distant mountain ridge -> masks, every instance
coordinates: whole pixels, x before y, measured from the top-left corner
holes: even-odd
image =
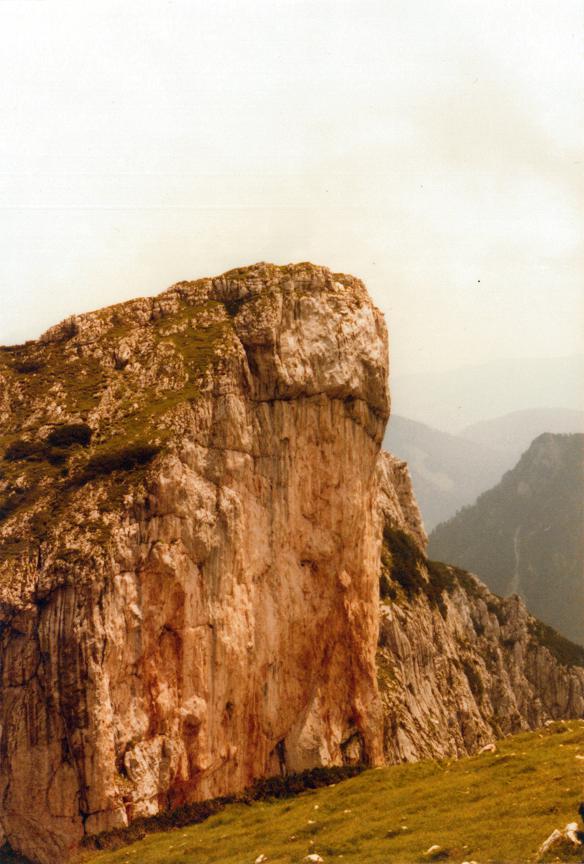
[[[449,521],[436,527],[430,536],[429,553],[431,557],[452,562],[477,574],[495,592],[502,595],[518,593],[525,599],[530,611],[576,642],[584,643],[584,434],[545,434],[536,439],[511,471],[507,472],[498,485],[481,495],[473,506],[466,507]]]
[[[429,426],[398,415],[392,415],[384,439],[384,447],[408,463],[417,499],[423,516],[425,527],[429,530],[452,516],[462,507],[474,501],[476,497],[499,480],[505,471],[512,463],[505,455],[477,442],[437,430]]]
[[[548,408],[541,407],[520,410],[466,427],[460,435],[481,445],[505,452],[509,458],[513,458],[513,465],[534,439],[545,432],[559,434],[584,432],[584,411],[562,408]]]
[[[468,426],[536,406],[554,406],[560,409],[582,410],[584,402],[584,355],[572,355],[567,357],[503,359],[480,365],[463,367],[451,370],[391,376],[393,410],[400,415],[454,434],[462,434]],[[540,431],[563,431],[552,429]]]
[[[506,471],[510,470],[535,438],[544,433],[573,433],[584,432],[584,411],[558,408],[533,408],[514,412],[469,426],[459,435],[443,432],[426,424],[398,415],[392,415],[385,435],[384,446],[409,464],[419,505],[428,531],[454,516],[459,509],[474,502],[479,495],[495,485]]]

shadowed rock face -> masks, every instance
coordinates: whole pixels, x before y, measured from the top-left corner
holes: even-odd
[[[0,353],[0,413],[4,458],[0,491],[2,682],[0,741],[1,826],[10,845],[40,862],[62,862],[83,837],[184,802],[243,789],[256,777],[351,760],[379,763],[382,758],[382,720],[376,684],[377,598],[380,545],[374,470],[388,412],[386,329],[360,281],[307,264],[286,268],[258,265],[214,279],[176,285],[164,294],[78,317],[49,331],[40,341]],[[54,426],[89,425],[92,438],[55,448],[48,441]]]
[[[386,453],[381,453],[378,470],[383,533],[380,622],[378,661],[379,686],[384,710],[384,744],[386,759],[390,762],[471,754],[500,736],[543,725],[546,720],[584,716],[584,649],[571,643],[530,615],[520,597],[501,598],[491,593],[475,576],[459,568],[430,561],[426,557],[426,542],[405,464]]]

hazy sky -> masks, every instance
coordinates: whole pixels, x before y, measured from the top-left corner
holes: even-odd
[[[394,373],[418,372],[505,357],[564,355],[584,350],[582,133],[584,124],[583,3],[579,0],[308,0],[63,2],[59,0],[0,0],[0,343],[23,341],[69,314],[161,290],[179,279],[217,274],[232,267],[265,259],[279,263],[307,259],[363,277],[389,321]]]

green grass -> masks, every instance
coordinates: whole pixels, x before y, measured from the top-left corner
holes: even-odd
[[[84,862],[95,864],[252,864],[259,855],[266,854],[269,864],[298,864],[311,852],[318,852],[326,862],[340,861],[358,864],[401,864],[430,860],[422,854],[434,843],[449,851],[445,860],[452,862],[534,862],[537,849],[553,829],[577,819],[577,804],[583,796],[584,762],[575,758],[584,754],[584,720],[555,724],[541,731],[513,736],[498,743],[496,753],[438,763],[428,761],[367,771],[354,778],[289,800],[230,805],[201,824],[150,835],[136,843],[111,852],[85,853]],[[564,855],[563,861],[581,861],[581,857]]]

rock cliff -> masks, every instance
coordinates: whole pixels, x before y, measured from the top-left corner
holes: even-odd
[[[178,284],[157,298],[139,300],[69,320],[35,342],[0,353],[0,424],[2,440],[0,601],[2,623],[0,753],[0,825],[11,846],[40,862],[62,862],[87,834],[122,825],[137,816],[246,787],[254,778],[331,762],[382,760],[380,708],[376,685],[377,595],[380,543],[374,481],[377,456],[388,413],[386,327],[359,280],[309,265],[281,268],[261,264],[217,278]]]
[[[33,343],[0,349],[0,840],[42,864],[62,864],[85,837],[186,802],[238,791],[260,777],[326,764],[390,761],[472,751],[498,734],[584,711],[584,673],[570,643],[558,642],[526,613],[519,600],[500,601],[467,573],[426,560],[426,538],[405,465],[379,451],[389,411],[387,337],[383,320],[359,280],[307,264],[282,267],[260,264],[211,279],[180,283],[156,298],[142,299],[67,320]]]
[[[505,600],[491,593],[475,576],[459,568],[427,559],[426,542],[405,464],[382,452],[378,472],[383,523],[383,543],[380,588],[381,597],[378,660],[379,685],[384,707],[384,743],[386,758],[389,762],[470,754],[500,736],[543,725],[549,719],[584,716],[584,650],[531,616],[517,594]]]

